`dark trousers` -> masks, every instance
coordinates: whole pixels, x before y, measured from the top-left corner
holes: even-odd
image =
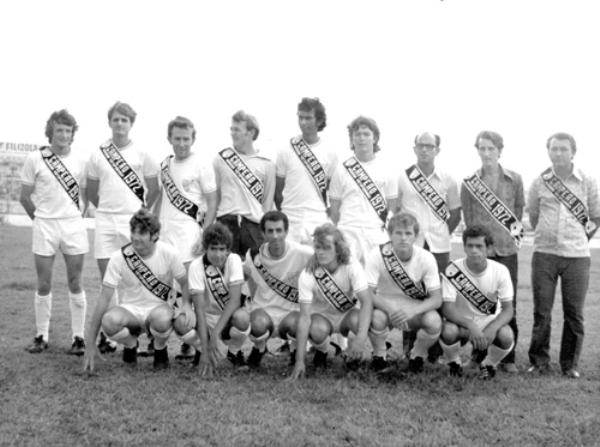
[[[518,339],[517,312],[517,303],[518,271],[518,257],[517,253],[512,255],[504,256],[498,256],[490,257],[489,259],[496,261],[507,267],[509,271],[514,292],[513,297],[513,305],[514,313],[512,318],[509,323],[509,325],[514,334],[514,346],[510,353],[503,359],[501,363],[515,363],[515,351]]]
[[[241,216],[228,214],[218,217],[217,216],[217,221],[227,226],[232,233],[233,237],[233,243],[232,252],[240,255],[243,260],[248,250],[252,250],[256,249],[265,241],[261,230],[259,224],[251,221]]]
[[[531,364],[537,366],[549,365],[550,359],[551,316],[557,282],[561,279],[562,306],[564,315],[559,360],[562,371],[577,367],[584,336],[584,329],[583,310],[585,298],[588,288],[591,261],[589,257],[568,258],[546,253],[534,252],[532,259],[532,282],[534,313],[534,318],[530,348],[528,353]]]

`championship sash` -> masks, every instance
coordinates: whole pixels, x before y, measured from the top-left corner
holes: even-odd
[[[170,164],[170,159],[174,157],[170,154],[161,164],[161,181],[164,189],[169,200],[174,207],[186,215],[190,216],[194,221],[198,221],[198,206],[182,194],[169,172]]]
[[[327,301],[337,310],[343,313],[353,308],[357,301],[355,297],[349,298],[340,288],[326,269],[318,265],[314,270],[313,275],[320,290]]]
[[[387,204],[385,198],[357,158],[353,156],[344,162],[343,165],[351,177],[359,187],[362,192],[373,208],[376,213],[385,225],[387,219],[388,211]]]
[[[327,178],[323,167],[312,151],[309,145],[300,137],[295,137],[290,140],[290,144],[295,153],[307,171],[326,207],[327,205]]]
[[[595,223],[590,220],[586,206],[562,181],[552,170],[552,168],[549,168],[540,175],[544,184],[548,189],[572,214],[583,227],[589,240],[590,235],[596,227]]]
[[[223,310],[230,298],[229,291],[222,274],[219,268],[209,263],[207,256],[205,254],[202,258],[206,282],[213,297],[221,309]]]
[[[264,195],[264,187],[261,181],[247,165],[236,151],[230,148],[225,148],[218,153],[225,163],[233,172],[252,196],[260,203],[262,204]]]
[[[395,283],[402,291],[406,295],[411,298],[419,300],[423,300],[428,297],[423,284],[416,284],[410,277],[402,265],[399,259],[393,251],[391,242],[388,242],[379,246],[384,265],[387,271]]]
[[[80,209],[79,198],[79,186],[77,181],[70,172],[57,155],[52,152],[46,145],[40,149],[42,159],[50,171],[74,203],[78,210]]]
[[[450,262],[444,271],[444,275],[455,289],[472,305],[483,313],[490,315],[496,314],[497,302],[492,301],[483,293],[479,289],[471,280],[454,262]]]
[[[122,247],[121,251],[127,265],[144,287],[154,295],[164,301],[168,303],[172,287],[158,279],[150,269],[143,261],[140,257],[134,250],[130,242]]]
[[[449,219],[450,215],[448,208],[444,200],[416,165],[414,165],[405,170],[408,180],[422,199],[431,209],[438,218],[443,222],[445,222]]]
[[[100,150],[110,165],[125,184],[140,200],[145,207],[145,202],[144,195],[145,193],[143,184],[140,178],[127,162],[112,141],[105,146],[100,146]]]
[[[260,259],[260,255],[258,251],[251,251],[251,258],[253,262],[252,265],[269,288],[275,292],[279,296],[292,303],[298,303],[298,289],[280,280],[270,273],[262,263]]]
[[[520,248],[524,232],[523,226],[515,215],[476,173],[469,177],[464,179],[463,183],[467,189],[481,205],[494,219],[498,223],[509,233],[514,240],[517,248]]]

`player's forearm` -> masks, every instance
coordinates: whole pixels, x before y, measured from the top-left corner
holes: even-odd
[[[432,310],[436,310],[440,308],[442,304],[442,299],[440,295],[430,295],[429,297],[422,301],[418,303],[418,315]]]
[[[201,350],[204,355],[208,354],[209,339],[208,332],[208,326],[206,322],[206,313],[203,305],[198,303],[194,301],[195,305],[196,325],[196,330],[198,335],[200,339],[201,346]]]
[[[512,305],[505,307],[503,307],[500,313],[487,327],[495,333],[497,333],[503,326],[508,325],[512,318],[514,313]]]
[[[310,326],[310,315],[303,315],[301,311],[298,322],[296,337],[296,363],[304,363],[305,356],[306,352],[306,348]]]
[[[93,204],[96,208],[98,207],[99,199],[98,191],[99,187],[99,181],[95,179],[90,179],[88,176],[87,180],[86,195],[89,202]]]
[[[447,222],[448,230],[449,228],[449,233],[452,234],[458,225],[461,219],[461,209],[460,207],[450,211],[450,217]]]
[[[241,299],[240,294],[236,297],[232,294],[231,298],[226,305],[214,329],[214,335],[219,337],[222,331],[230,320],[234,313],[241,305]]]
[[[373,304],[371,300],[369,300],[365,303],[361,303],[361,307],[359,313],[359,318],[357,334],[356,335],[361,338],[366,339],[368,335],[369,328],[371,323],[373,310]]]
[[[29,217],[33,220],[35,216],[35,206],[33,202],[30,197],[21,197],[20,202]]]
[[[150,178],[145,178],[147,188],[146,203],[146,208],[151,209],[157,199],[159,195],[158,180],[155,176]]]
[[[278,210],[281,210],[281,208],[283,200],[283,190],[285,186],[285,177],[276,176],[276,183],[274,195],[274,201],[275,205]]]
[[[207,210],[204,218],[203,226],[204,230],[208,225],[210,225],[214,222],[216,217],[217,203],[217,197],[216,192],[206,195],[207,205]]]
[[[455,308],[455,302],[446,302],[443,304],[442,311],[443,315],[447,320],[456,324],[464,328],[468,328],[471,323],[473,322],[472,318],[464,316],[459,312]]]

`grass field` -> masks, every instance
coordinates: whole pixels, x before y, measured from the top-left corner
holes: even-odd
[[[120,353],[108,356],[106,362],[99,362],[95,377],[82,373],[82,359],[64,354],[70,345],[70,324],[63,260],[57,258],[53,291],[54,298],[49,351],[36,356],[23,351],[35,334],[33,304],[35,276],[30,248],[30,229],[0,226],[0,245],[3,255],[0,261],[0,340],[2,347],[0,366],[0,445],[214,445],[359,446],[382,445],[600,445],[600,303],[600,262],[597,251],[593,253],[591,286],[586,303],[586,336],[580,366],[581,380],[569,380],[560,375],[556,360],[562,321],[560,295],[556,300],[553,328],[553,374],[546,377],[511,376],[500,373],[493,382],[477,381],[474,371],[460,379],[449,378],[443,365],[427,365],[424,375],[379,379],[366,369],[346,374],[338,357],[328,371],[315,376],[309,365],[309,378],[292,386],[285,382],[287,357],[266,356],[261,371],[236,373],[225,360],[219,367],[217,379],[201,379],[188,366],[174,362],[168,371],[153,372],[150,359],[141,359],[133,370],[122,364]],[[531,247],[524,247],[521,252],[518,316],[521,333],[516,359],[522,371],[526,368],[532,310],[529,273]],[[87,256],[84,279],[90,313],[100,288],[95,261]],[[179,341],[171,339],[171,358],[177,352]],[[401,344],[396,338],[394,350]]]

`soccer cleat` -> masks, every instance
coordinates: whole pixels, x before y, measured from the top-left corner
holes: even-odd
[[[424,368],[424,359],[421,357],[417,356],[409,359],[408,370],[413,373],[419,373],[423,372]]]
[[[323,369],[327,368],[327,353],[325,352],[320,351],[316,350],[314,354],[313,361],[313,366],[316,368],[323,368]]]
[[[494,378],[496,374],[496,369],[494,366],[490,365],[481,365],[480,368],[480,372],[479,376],[478,376],[480,380],[490,380]]]
[[[389,365],[388,360],[380,356],[373,356],[371,362],[371,369],[377,372],[381,371],[387,368],[388,368]]]
[[[193,359],[195,356],[194,352],[192,348],[189,344],[185,343],[181,343],[180,353],[175,356],[176,361],[177,360],[186,360]]]
[[[98,346],[99,352],[103,354],[115,352],[117,348],[116,343],[110,341],[102,331],[100,334],[100,340],[97,346]]]
[[[137,363],[138,346],[137,342],[135,347],[131,348],[124,347],[123,352],[122,358],[124,363],[125,363],[133,365]]]
[[[579,379],[580,377],[580,373],[576,370],[572,368],[571,369],[565,370],[563,371],[563,375],[571,379]]]
[[[295,367],[296,359],[296,351],[294,350],[295,351],[290,351],[290,358],[289,363],[288,365],[293,367],[294,365]]]
[[[201,357],[201,352],[198,350],[196,350],[192,363],[193,368],[194,367],[196,367],[199,365]]]
[[[48,343],[43,339],[43,335],[40,335],[35,337],[32,344],[26,348],[24,349],[30,353],[40,353],[47,349],[48,349]]]
[[[75,336],[70,349],[66,352],[70,355],[73,355],[80,356],[84,354],[85,350],[85,344],[84,340],[80,337],[79,336]]]
[[[461,365],[456,362],[451,362],[448,364],[449,368],[449,372],[450,376],[457,377],[462,377],[463,375],[463,369]]]
[[[527,369],[527,373],[530,374],[540,374],[542,375],[550,373],[550,367],[547,363],[543,365],[532,365]]]
[[[155,370],[163,370],[169,368],[169,359],[167,347],[161,349],[154,349],[154,355],[153,366]]]
[[[247,365],[252,368],[258,368],[260,365],[261,360],[265,353],[266,353],[266,348],[265,350],[261,352],[257,347],[253,347],[247,359]]]
[[[242,367],[246,366],[246,362],[244,358],[243,354],[241,350],[234,354],[230,351],[228,349],[227,355],[227,359],[231,362],[233,366],[238,367]]]

